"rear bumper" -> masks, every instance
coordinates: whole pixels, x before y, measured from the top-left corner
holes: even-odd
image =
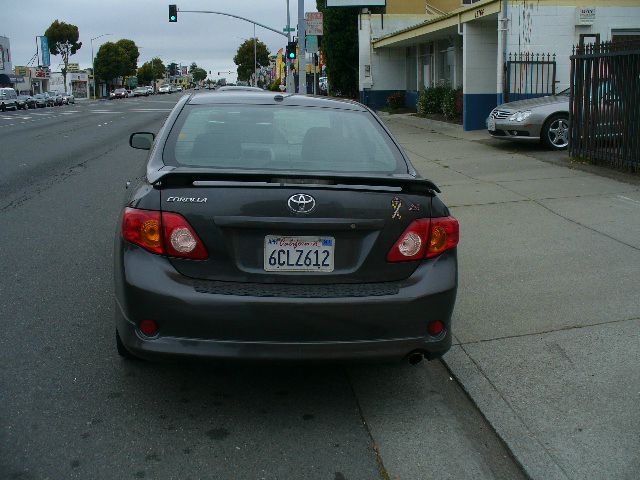
[[[455,250],[448,252],[436,259],[423,262],[409,279],[395,283],[397,293],[372,296],[340,297],[314,297],[258,296],[233,294],[233,286],[225,294],[197,291],[193,284],[201,284],[179,274],[165,258],[150,253],[117,239],[115,260],[116,310],[116,326],[124,346],[136,356],[152,359],[180,356],[254,360],[350,360],[401,359],[413,351],[420,351],[428,358],[437,358],[447,351],[451,344],[451,317],[456,297],[457,281],[457,259]],[[137,326],[143,319],[154,319],[159,326],[158,336],[150,338],[140,333]],[[427,334],[427,323],[439,319],[446,324],[446,332],[435,339]],[[299,288],[314,288],[303,284]]]

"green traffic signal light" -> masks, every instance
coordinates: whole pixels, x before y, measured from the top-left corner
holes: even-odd
[[[177,22],[177,5],[173,4],[169,5],[169,22]]]

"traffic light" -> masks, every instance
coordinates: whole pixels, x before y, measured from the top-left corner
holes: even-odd
[[[169,5],[169,22],[177,22],[177,5],[173,4],[174,5]]]
[[[297,42],[289,42],[286,48],[286,56],[287,60],[294,60],[296,59],[297,51]]]

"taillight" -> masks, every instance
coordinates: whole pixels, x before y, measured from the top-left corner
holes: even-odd
[[[439,218],[432,218],[431,221],[429,243],[426,258],[432,258],[448,250],[455,248],[459,241],[459,223],[454,217],[441,217]]]
[[[142,247],[153,253],[176,257],[200,260],[208,258],[208,253],[201,240],[185,218],[176,213],[126,208],[123,215],[122,234],[124,239]]]
[[[161,234],[161,213],[156,211],[126,208],[124,212],[122,226],[122,232],[123,238],[152,252],[158,254],[163,254],[164,252]]]
[[[411,223],[408,228],[404,231],[387,256],[387,261],[392,262],[414,261],[426,258],[432,258],[440,254],[457,246],[459,239],[459,225],[457,220],[452,217],[440,217],[442,218],[424,219],[418,219]]]
[[[411,223],[390,251],[387,257],[387,261],[392,262],[396,262],[418,260],[424,258],[428,239],[430,219],[418,219]]]
[[[162,222],[164,235],[166,255],[173,257],[187,258],[200,260],[208,258],[208,254],[206,249],[196,233],[184,217],[176,213],[162,212]]]

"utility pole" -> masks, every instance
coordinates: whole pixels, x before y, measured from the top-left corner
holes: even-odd
[[[299,52],[298,56],[299,74],[299,94],[307,94],[306,75],[306,36],[305,13],[304,0],[298,0],[298,44]]]
[[[258,77],[257,70],[257,44],[256,29],[256,25],[255,23],[253,24],[254,30],[254,87],[257,87],[257,75]]]

